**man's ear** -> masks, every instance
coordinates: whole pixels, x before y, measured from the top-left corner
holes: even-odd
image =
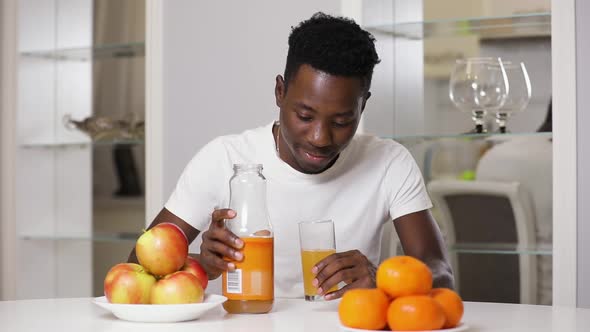
[[[276,105],[280,108],[284,99],[285,93],[285,83],[283,78],[281,75],[277,75],[275,81],[275,95]]]
[[[371,93],[369,90],[364,97],[362,101],[361,114],[362,114],[365,108],[367,100],[371,97]]]

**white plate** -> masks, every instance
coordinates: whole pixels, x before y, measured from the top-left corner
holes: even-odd
[[[460,323],[459,325],[453,328],[445,329],[433,330],[429,330],[419,331],[422,332],[455,332],[464,331],[468,330],[469,326],[463,323]],[[342,331],[351,332],[375,332],[375,330],[368,330],[351,328],[344,326],[340,324],[340,327]],[[406,331],[393,331],[396,332],[408,332]]]
[[[208,294],[202,303],[186,304],[153,305],[131,304],[113,304],[108,302],[105,296],[94,298],[93,303],[109,311],[118,318],[124,320],[138,322],[162,323],[167,322],[176,322],[192,320],[199,318],[208,311],[220,305],[228,299],[223,296],[212,294]]]

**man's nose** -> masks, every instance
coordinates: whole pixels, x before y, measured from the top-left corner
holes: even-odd
[[[320,148],[332,145],[332,134],[330,130],[329,126],[321,123],[317,123],[314,127],[312,131],[312,139],[310,143],[316,147]]]

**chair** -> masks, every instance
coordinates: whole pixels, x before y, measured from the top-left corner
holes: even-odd
[[[523,190],[518,182],[466,181],[459,180],[434,180],[429,183],[427,187],[438,214],[437,218],[445,234],[457,286],[465,300],[535,304],[537,297],[537,273],[536,256],[532,254],[511,254],[512,249],[517,252],[534,248],[536,242],[534,222],[534,211],[528,194]]]

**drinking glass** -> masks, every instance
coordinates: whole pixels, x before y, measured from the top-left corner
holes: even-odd
[[[507,120],[513,113],[523,111],[527,106],[531,98],[531,86],[530,81],[526,67],[523,62],[517,63],[513,63],[508,61],[504,61],[504,67],[510,87],[510,90],[502,106],[494,111],[496,117],[496,121],[499,127],[498,132],[503,133],[507,132],[506,126]]]
[[[334,224],[332,220],[322,220],[324,221],[304,222],[299,222],[299,232],[301,251],[302,270],[303,274],[305,301],[314,301],[321,300],[323,297],[317,294],[317,289],[312,283],[316,276],[312,272],[312,268],[323,259],[336,252],[335,239]],[[335,291],[339,288],[335,286],[325,293]]]
[[[484,126],[484,118],[488,111],[500,108],[503,104],[509,89],[509,85],[501,58],[468,58],[457,60],[450,77],[449,94],[451,100],[459,110],[466,112],[470,112],[475,123],[475,128],[474,132],[479,133],[487,132]]]

